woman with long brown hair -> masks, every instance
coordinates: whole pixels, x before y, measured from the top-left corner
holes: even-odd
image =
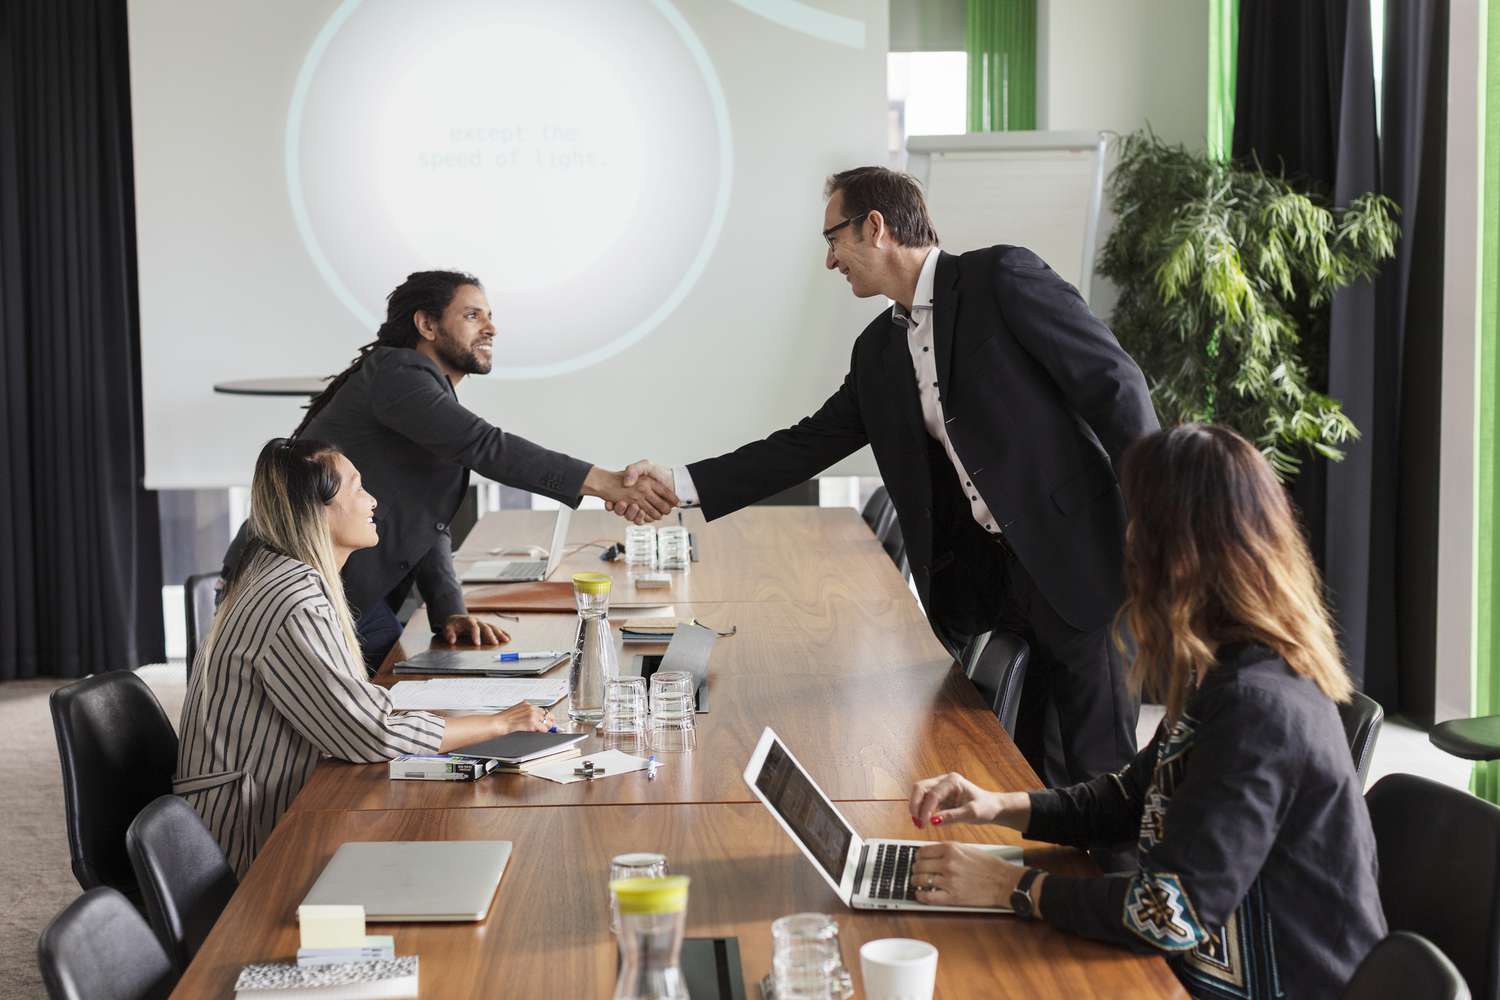
[[[378,501],[365,490],[360,473],[338,449],[321,441],[283,438],[269,441],[257,460],[252,486],[249,544],[227,583],[226,594],[192,670],[184,704],[174,791],[195,807],[241,877],[322,756],[355,762],[379,762],[401,755],[444,752],[517,730],[546,730],[551,714],[525,702],[503,713],[444,718],[429,713],[393,711],[390,691],[368,682],[340,571],[352,552],[378,544],[374,512]]]
[[[1041,874],[956,843],[923,847],[912,870],[918,901],[951,905],[1002,906],[1084,936],[1165,954],[1190,994],[1205,997],[1336,996],[1387,927],[1379,902],[1374,838],[1336,705],[1351,693],[1315,571],[1283,488],[1262,456],[1246,440],[1225,428],[1188,424],[1142,438],[1125,455],[1121,485],[1130,513],[1125,552],[1126,598],[1118,624],[1134,638],[1133,682],[1167,709],[1156,736],[1123,771],[1070,787],[1027,793],[990,792],[953,773],[917,783],[910,799],[915,824],[995,822],[1021,830],[1028,839],[1086,847],[1137,841],[1140,867],[1129,875],[1086,878]]]

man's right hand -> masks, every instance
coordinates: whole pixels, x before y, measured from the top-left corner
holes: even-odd
[[[655,521],[669,514],[680,502],[672,488],[669,469],[666,482],[654,476],[640,474],[630,475],[629,470],[614,472],[594,467],[585,479],[584,493],[601,497],[605,502],[606,508],[636,524]]]
[[[628,488],[636,486],[643,479],[653,479],[671,492],[674,506],[681,506],[681,501],[675,493],[675,477],[671,468],[648,460],[642,460],[625,467],[623,479],[623,485]],[[643,523],[636,518],[640,511],[637,506],[616,505],[606,501],[606,508],[635,523]]]

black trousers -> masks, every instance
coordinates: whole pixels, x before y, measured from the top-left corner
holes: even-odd
[[[372,677],[401,636],[403,631],[402,625],[386,600],[375,601],[372,607],[362,612],[355,621],[356,636],[360,644],[367,671]]]
[[[1062,787],[1121,769],[1137,753],[1135,730],[1140,705],[1127,688],[1125,659],[1115,647],[1109,622],[1086,632],[1073,628],[1054,611],[1015,555],[1002,542],[1004,567],[995,628],[1022,636],[1032,649],[1014,735],[1017,746],[1047,787]]]

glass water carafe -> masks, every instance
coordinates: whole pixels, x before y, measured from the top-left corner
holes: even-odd
[[[569,678],[569,718],[577,723],[597,724],[603,716],[606,681],[618,675],[618,662],[614,634],[608,620],[608,608],[611,580],[608,575],[597,573],[578,573],[573,576],[573,586],[578,615],[578,625]]]

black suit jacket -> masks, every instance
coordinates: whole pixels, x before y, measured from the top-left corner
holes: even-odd
[[[717,518],[811,477],[868,443],[899,514],[915,582],[938,637],[955,653],[968,637],[991,626],[997,603],[998,546],[986,544],[961,487],[981,494],[1008,542],[1055,611],[1077,629],[1092,629],[1110,620],[1123,599],[1122,559],[1125,508],[1113,471],[1129,443],[1159,427],[1141,371],[1071,286],[1025,248],[999,246],[960,255],[941,254],[934,282],[934,339],[941,402],[951,442],[974,481],[966,488],[923,425],[905,327],[884,311],[857,337],[844,383],[815,414],[762,440],[688,467],[707,518]]]
[[[416,350],[377,347],[305,429],[302,437],[327,441],[339,447],[360,472],[367,490],[377,499],[378,546],[351,554],[342,574],[349,602],[358,612],[385,598],[399,606],[413,579],[426,602],[434,627],[442,625],[449,615],[465,613],[461,586],[454,572],[449,524],[467,489],[471,469],[493,480],[577,506],[590,465],[498,429],[460,404],[453,387],[436,363]],[[230,565],[245,534],[243,527],[225,560]]]

